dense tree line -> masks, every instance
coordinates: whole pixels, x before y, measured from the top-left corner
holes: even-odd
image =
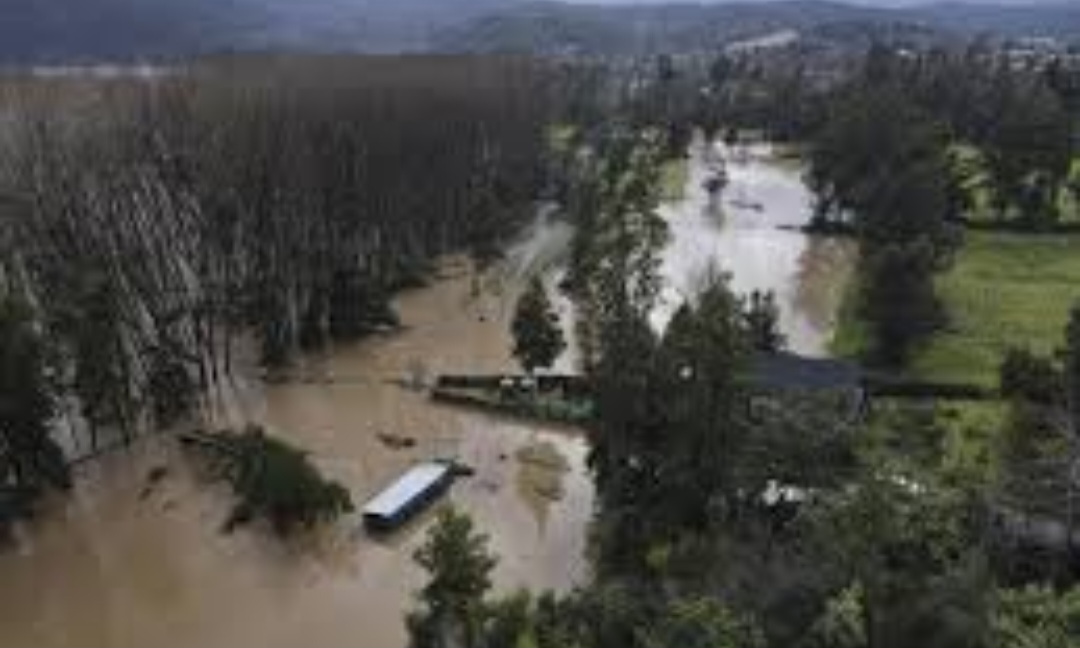
[[[1059,352],[1049,357],[1038,356],[1022,348],[1010,350],[1002,364],[1000,374],[1001,393],[1008,403],[1008,414],[1003,426],[1000,453],[999,481],[995,496],[1017,519],[1041,521],[1064,530],[1060,541],[1030,542],[1023,558],[1009,562],[1009,577],[1020,580],[1042,578],[1052,582],[1070,582],[1080,569],[1080,546],[1076,545],[1077,507],[1080,502],[1080,412],[1077,405],[1080,388],[1080,305],[1073,306]]]
[[[467,522],[454,521],[455,542],[441,542],[440,561],[422,549],[433,586],[449,577],[476,587],[439,590],[458,603],[434,603],[424,589],[416,619],[431,621],[434,610],[457,610],[440,616],[442,632],[430,623],[411,626],[415,646],[746,646],[829,648],[902,648],[908,645],[998,647],[1074,641],[1078,612],[1070,550],[1059,546],[1047,562],[1030,565],[1033,535],[1014,519],[1029,504],[1069,516],[1068,472],[1057,472],[1054,486],[1025,444],[1051,456],[1072,443],[1053,435],[1017,444],[1015,475],[1055,495],[1048,498],[1010,486],[1009,447],[1002,448],[1005,482],[992,484],[955,467],[946,454],[947,431],[933,406],[882,405],[867,419],[856,419],[845,397],[770,392],[749,380],[753,355],[777,347],[774,306],[763,296],[739,298],[720,274],[711,275],[661,332],[649,320],[657,295],[656,258],[665,230],[654,218],[654,161],[663,157],[663,133],[629,128],[591,136],[574,157],[566,207],[577,226],[566,289],[575,301],[585,336],[585,365],[595,400],[596,418],[589,431],[599,507],[594,527],[594,580],[571,594],[493,598],[487,590],[494,559]],[[957,210],[949,188],[948,124],[911,98],[895,79],[868,75],[834,90],[812,151],[822,217],[855,233],[863,247],[861,308],[872,325],[880,361],[897,362],[941,316],[933,290],[933,273],[946,265],[957,243]],[[1045,415],[1062,430],[1074,389],[1079,325],[1072,324],[1066,352],[1054,363],[1018,353],[1010,362],[1008,388],[1056,403]],[[431,534],[428,547],[447,534],[445,520]]]
[[[809,178],[817,196],[816,227],[834,228],[836,223],[849,225],[860,241],[859,284],[859,312],[870,328],[872,359],[895,365],[903,362],[918,341],[941,322],[943,316],[934,291],[933,275],[946,264],[957,244],[956,212],[949,200],[945,137],[939,123],[907,97],[902,87],[881,76],[871,67],[845,91],[836,95],[829,118],[812,141]]]
[[[48,344],[49,397],[72,397],[93,438],[99,429],[119,430],[128,437],[147,423],[167,425],[225,389],[251,339],[264,365],[277,368],[299,351],[350,340],[395,320],[388,301],[393,291],[419,279],[437,254],[461,250],[488,262],[499,240],[527,216],[541,183],[545,126],[551,118],[553,75],[549,68],[525,60],[452,58],[254,57],[203,61],[184,68],[163,69],[149,79],[9,76],[0,87],[3,217],[1,265],[5,297],[27,304],[27,327]],[[23,466],[28,459],[15,450],[33,445],[34,431],[6,427],[0,465]],[[49,419],[44,400],[13,405],[34,409],[39,420]],[[33,359],[11,356],[7,373]]]
[[[738,302],[719,278],[706,286],[649,348],[611,362],[643,373],[638,401],[611,402],[594,432],[600,502],[595,533],[597,568],[593,580],[569,594],[492,596],[490,579],[497,559],[466,516],[450,512],[441,517],[416,557],[430,577],[409,624],[414,647],[575,646],[595,648],[680,646],[850,648],[926,646],[993,648],[1074,644],[1079,616],[1074,578],[1063,547],[1043,564],[1054,571],[1033,571],[1033,535],[999,520],[1015,511],[1000,496],[947,467],[944,430],[932,409],[885,405],[870,421],[853,421],[831,399],[776,395],[756,409],[754,393],[740,378],[739,359],[750,348],[751,334],[740,322]],[[1075,351],[1075,339],[1057,369],[1065,373]],[[598,391],[616,376],[594,372]],[[1074,385],[1062,372],[1060,385]]]
[[[968,46],[947,48],[912,47],[886,40],[841,54],[790,47],[755,53],[722,53],[704,61],[699,58],[661,59],[653,66],[639,66],[635,75],[637,91],[627,94],[626,109],[638,122],[666,128],[673,143],[694,124],[713,137],[729,129],[752,129],[775,141],[811,142],[834,120],[836,107],[848,104],[854,87],[890,83],[906,101],[938,124],[947,147],[949,197],[959,216],[1017,229],[1050,230],[1060,226],[1068,202],[1076,200],[1080,179],[1073,161],[1080,152],[1080,69],[1072,59],[1049,54],[1039,59],[1018,61],[993,44],[978,39]]]
[[[34,324],[30,307],[20,300],[6,296],[0,303],[0,536],[10,520],[30,513],[30,506],[34,497],[47,488],[66,488],[70,486],[70,476],[60,448],[52,439],[50,425],[57,407],[49,357],[49,347]]]
[[[1080,150],[1080,143],[1075,138],[1080,120],[1080,70],[1056,57],[1034,63],[1020,64],[1001,53],[978,44],[958,52],[937,51],[902,57],[879,48],[870,52],[867,65],[871,75],[893,79],[914,102],[946,126],[951,141],[972,145],[981,152],[985,176],[981,181],[990,198],[991,215],[997,220],[1014,222],[1027,229],[1051,229],[1061,219],[1061,194],[1070,191],[1070,163]],[[970,213],[975,207],[960,194],[961,206]]]

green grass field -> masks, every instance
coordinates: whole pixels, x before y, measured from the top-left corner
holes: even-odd
[[[1001,401],[950,401],[937,403],[931,410],[919,405],[913,411],[932,412],[935,425],[942,435],[940,439],[940,468],[944,476],[963,479],[968,483],[991,483],[996,476],[998,440],[1008,412],[1008,405]],[[893,436],[897,428],[897,414],[901,409],[912,407],[912,401],[880,398],[874,401],[869,420],[867,447],[885,447],[903,457],[913,449],[918,450],[920,443],[919,437]]]
[[[962,475],[986,482],[992,481],[995,475],[996,465],[995,457],[999,435],[1007,417],[1008,405],[1001,401],[954,401],[942,405],[938,411],[938,420],[945,430],[943,468],[951,474]]]
[[[1080,235],[1027,235],[969,232],[952,268],[938,278],[938,291],[947,308],[949,322],[911,360],[908,373],[913,377],[936,381],[971,383],[989,387],[996,387],[998,367],[1005,353],[1010,347],[1025,347],[1037,353],[1051,353],[1062,345],[1068,310],[1080,297]],[[857,357],[866,347],[865,330],[855,311],[855,290],[852,286],[841,310],[838,327],[831,347],[836,356]]]
[[[681,157],[667,160],[661,168],[661,199],[667,202],[674,202],[680,200],[685,196],[689,175],[689,163],[687,159]]]
[[[939,294],[946,304],[950,321],[913,359],[911,370],[914,375],[936,380],[974,383],[987,386],[996,385],[998,367],[1005,352],[1011,347],[1026,347],[1038,353],[1050,353],[1062,344],[1068,309],[1080,296],[1080,236],[1047,236],[970,233],[952,268],[939,278]]]

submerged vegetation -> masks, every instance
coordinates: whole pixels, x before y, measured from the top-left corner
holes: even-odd
[[[255,338],[261,363],[272,368],[287,363],[300,350],[353,340],[370,330],[397,322],[387,300],[440,253],[466,249],[486,263],[500,240],[528,215],[539,185],[554,76],[537,62],[501,59],[326,57],[249,57],[210,59],[144,79],[10,76],[0,80],[0,104],[4,113],[0,186],[5,214],[0,265],[6,292],[27,303],[35,331],[48,341],[57,377],[55,396],[74,398],[76,423],[84,420],[94,449],[101,431],[128,439],[147,426],[173,424],[200,406],[204,412],[229,388],[247,340]],[[11,443],[16,465],[35,460],[36,444]]]
[[[213,453],[221,466],[221,472],[239,500],[225,526],[226,531],[255,519],[266,521],[277,534],[286,535],[298,529],[311,528],[319,523],[330,521],[354,509],[348,490],[336,483],[325,479],[304,452],[268,435],[259,426],[250,426],[241,433],[224,431],[211,435],[197,433],[184,437],[187,442]]]
[[[0,537],[12,520],[30,512],[33,497],[50,488],[70,488],[71,480],[61,449],[52,438],[50,425],[56,411],[56,385],[47,345],[32,319],[32,309],[24,301],[8,296],[0,296]]]

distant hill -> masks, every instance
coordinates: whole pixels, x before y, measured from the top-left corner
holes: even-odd
[[[966,33],[991,32],[1007,36],[1026,36],[1031,35],[1059,37],[1069,39],[1080,38],[1080,2],[1068,2],[1026,5],[971,4],[960,2],[945,2],[903,10],[899,13],[907,15],[909,20],[918,20],[934,26],[956,30]]]
[[[916,30],[922,35],[963,35],[988,30],[1005,36],[1044,35],[1080,39],[1080,3],[1015,7],[953,3],[911,8],[885,9],[818,0],[617,6],[569,4],[523,0],[0,0],[0,63],[61,63],[169,58],[232,50],[286,49],[312,51],[398,52],[424,50],[482,52],[498,51],[624,53],[700,49],[783,29],[822,33],[837,38]]]
[[[256,11],[269,12],[270,23],[261,37],[263,44],[269,47],[277,45],[291,46],[303,49],[340,50],[355,50],[369,52],[397,52],[405,50],[427,50],[434,34],[496,12],[515,10],[525,0],[242,0],[256,5]]]
[[[538,2],[517,9],[483,17],[464,25],[454,27],[439,34],[434,42],[435,48],[454,51],[505,51],[611,53],[666,51],[709,48],[741,38],[747,38],[782,29],[806,30],[823,24],[883,21],[892,19],[890,14],[874,8],[813,0],[790,0],[781,2],[755,3],[635,5],[631,6],[571,5],[555,2]]]
[[[0,63],[60,63],[169,58],[229,50],[292,49],[311,51],[349,51],[382,52],[426,49],[433,33],[518,4],[517,0],[0,0]]]
[[[879,8],[818,0],[789,0],[777,2],[748,2],[617,6],[607,5],[569,5],[556,2],[540,2],[487,16],[444,30],[434,41],[436,48],[455,51],[504,51],[606,53],[681,51],[713,48],[733,40],[789,29],[837,38],[857,33],[864,35],[884,33],[915,34],[923,41],[933,36],[943,40],[989,32],[1005,37],[1039,35],[1071,39],[1080,38],[1080,3],[1040,5],[1022,7],[952,3],[902,8]]]
[[[228,46],[238,34],[254,32],[266,20],[255,6],[241,6],[242,0],[187,0],[170,2],[146,0],[1,0],[0,5],[0,62],[73,62],[104,59],[153,58],[184,52],[194,52]]]

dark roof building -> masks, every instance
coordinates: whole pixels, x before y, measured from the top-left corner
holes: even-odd
[[[863,388],[864,375],[860,367],[855,363],[834,359],[805,357],[786,352],[757,355],[751,364],[749,381],[757,386],[768,389],[815,391],[836,391],[859,390]]]

